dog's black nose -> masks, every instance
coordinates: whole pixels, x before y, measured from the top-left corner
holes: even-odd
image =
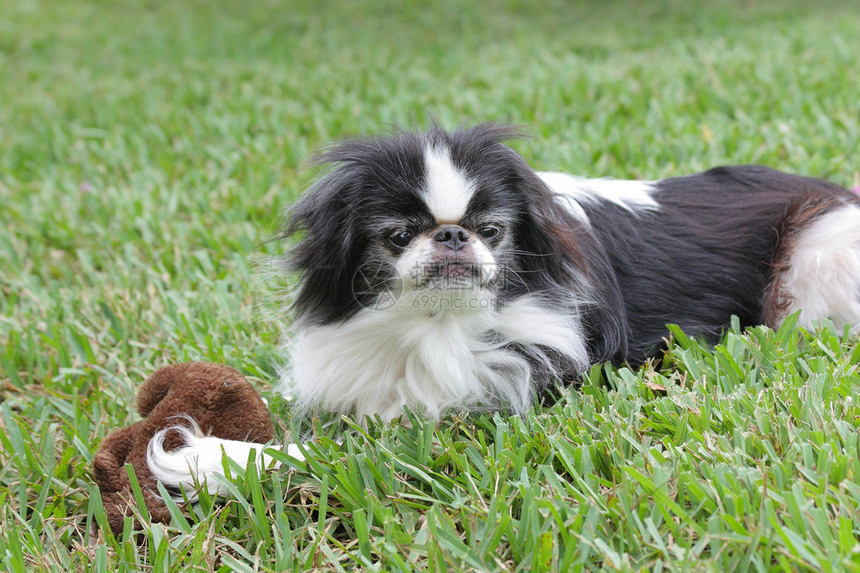
[[[470,237],[466,230],[459,226],[451,225],[452,226],[441,227],[433,236],[433,240],[437,242],[442,243],[454,250],[460,249],[469,241]]]

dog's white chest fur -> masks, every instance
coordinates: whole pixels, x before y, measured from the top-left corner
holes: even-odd
[[[428,418],[437,419],[447,410],[507,409],[519,413],[529,406],[535,388],[532,373],[535,363],[546,369],[558,360],[549,354],[560,354],[573,363],[586,367],[588,359],[578,319],[567,314],[549,312],[527,295],[499,309],[487,307],[425,314],[415,312],[408,303],[383,310],[367,310],[341,324],[309,327],[292,342],[290,366],[283,374],[283,391],[297,400],[299,406],[355,415],[360,421],[367,415],[378,415],[385,421],[402,415],[405,407],[422,413]],[[528,360],[515,346],[530,348]]]

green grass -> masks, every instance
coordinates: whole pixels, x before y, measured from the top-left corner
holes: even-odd
[[[354,428],[338,446],[332,432],[320,431],[306,462],[270,474],[235,476],[233,500],[204,500],[168,526],[147,527],[143,544],[94,531],[103,514],[89,464],[101,438],[136,419],[132,402],[142,379],[161,365],[198,358],[227,363],[245,372],[265,394],[275,379],[279,334],[288,321],[275,305],[288,280],[263,281],[252,262],[281,252],[284,246],[267,240],[277,232],[280,212],[314,176],[305,161],[312,149],[345,135],[381,132],[390,124],[426,123],[430,114],[449,127],[468,121],[505,120],[526,125],[536,138],[514,144],[536,167],[600,176],[659,178],[719,164],[753,162],[826,178],[847,186],[859,184],[860,10],[846,2],[626,0],[582,3],[483,2],[291,2],[53,2],[0,0],[0,400],[0,568],[8,570],[293,570],[317,568],[527,570],[860,570],[859,340],[834,331],[733,331],[713,350],[678,334],[660,370],[593,368],[581,390],[521,418],[498,416],[453,417],[434,427],[417,418],[411,427]],[[289,410],[275,399],[283,437],[290,433]]]

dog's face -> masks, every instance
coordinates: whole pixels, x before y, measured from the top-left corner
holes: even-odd
[[[299,315],[316,324],[347,319],[362,309],[408,308],[425,314],[474,310],[498,304],[513,292],[530,290],[530,282],[552,280],[554,269],[568,262],[575,249],[554,235],[552,199],[541,181],[520,156],[500,142],[516,133],[507,128],[485,125],[450,133],[435,129],[421,134],[402,132],[385,139],[350,141],[333,148],[321,158],[337,166],[319,180],[294,207],[288,234],[303,229],[307,232],[291,254],[291,267],[304,273],[296,305]]]
[[[426,142],[426,148],[414,150],[400,160],[421,166],[411,172],[417,176],[407,183],[401,179],[393,186],[379,185],[379,201],[370,206],[360,219],[366,222],[361,230],[368,239],[368,249],[363,253],[361,267],[354,277],[354,293],[368,292],[371,303],[386,304],[374,298],[381,287],[397,297],[400,304],[425,312],[468,310],[497,296],[504,279],[503,273],[511,269],[515,232],[523,211],[516,207],[517,186],[509,184],[512,174],[507,166],[485,163],[468,166],[443,142]],[[376,285],[371,277],[380,278]]]

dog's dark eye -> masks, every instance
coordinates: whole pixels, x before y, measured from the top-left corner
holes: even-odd
[[[502,230],[499,226],[492,224],[488,224],[483,226],[478,229],[478,234],[487,239],[491,239],[498,236]]]
[[[412,240],[414,236],[412,232],[405,230],[396,230],[388,235],[387,239],[390,244],[398,248],[405,248]]]

